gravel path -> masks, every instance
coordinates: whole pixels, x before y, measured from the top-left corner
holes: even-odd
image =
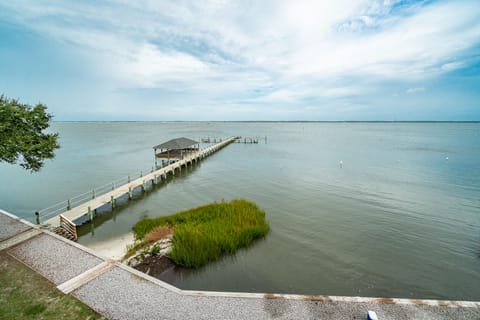
[[[356,319],[366,319],[367,310],[374,310],[381,320],[424,319],[422,320],[439,319],[451,320],[456,319],[480,319],[480,308],[461,308],[371,303],[339,302],[330,302],[299,300],[210,296],[191,295],[171,292],[155,283],[147,280],[121,268],[117,267],[93,280],[76,291],[74,295],[101,313],[112,319],[335,319],[339,320]]]
[[[19,219],[14,219],[6,215],[0,210],[0,241],[3,241],[14,236],[31,228],[31,227],[19,221]]]
[[[9,250],[9,254],[22,261],[34,270],[41,274],[56,284],[60,284],[74,277],[103,262],[103,260],[88,253],[76,247],[71,245],[67,242],[47,234],[42,234],[26,241],[16,246]]]

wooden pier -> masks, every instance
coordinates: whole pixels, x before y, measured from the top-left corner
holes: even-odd
[[[236,141],[237,143],[252,144],[258,144],[260,140],[261,141],[263,140],[266,145],[267,141],[267,136],[263,137],[239,137]]]
[[[132,181],[130,181],[118,187],[112,187],[112,190],[104,194],[97,196],[93,193],[92,199],[71,208],[70,200],[68,200],[64,211],[41,223],[53,229],[57,229],[59,231],[71,233],[71,230],[67,230],[63,227],[66,223],[70,226],[75,226],[74,221],[86,215],[91,221],[93,217],[95,210],[107,204],[114,208],[117,199],[127,194],[131,200],[133,196],[133,191],[140,187],[144,192],[148,184],[156,185],[162,180],[166,179],[168,174],[174,175],[176,171],[180,171],[188,166],[193,164],[210,155],[238,139],[238,137],[231,137],[208,147],[192,153],[180,160],[156,170],[152,170],[152,172]]]
[[[238,136],[235,142],[237,143],[250,144],[257,144],[261,141],[263,141],[266,145],[267,141],[267,136],[262,136],[242,137]],[[209,137],[203,137],[200,139],[202,143],[216,143],[222,140],[221,139],[221,138],[212,137],[208,136]]]

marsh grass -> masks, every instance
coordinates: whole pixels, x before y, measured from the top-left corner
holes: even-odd
[[[166,226],[174,229],[173,246],[170,257],[176,264],[191,268],[197,268],[217,259],[224,254],[234,254],[238,249],[249,246],[253,241],[266,235],[270,229],[265,217],[265,213],[253,203],[243,199],[227,202],[215,203],[195,208],[168,216],[151,219],[145,219],[138,222],[133,228],[136,240],[140,243],[144,241],[147,234],[159,226]]]

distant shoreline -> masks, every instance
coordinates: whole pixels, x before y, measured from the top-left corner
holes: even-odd
[[[342,120],[322,121],[300,120],[54,120],[53,123],[438,123],[442,124],[455,123],[480,123],[480,120],[470,120],[448,121],[424,120],[374,120],[364,120],[360,121],[354,120]]]

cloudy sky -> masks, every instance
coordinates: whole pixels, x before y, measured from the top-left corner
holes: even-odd
[[[0,93],[28,103],[45,102],[57,120],[480,120],[480,0],[433,1],[351,0],[283,1],[279,0],[150,1],[111,0],[107,1],[44,1],[0,0]]]

